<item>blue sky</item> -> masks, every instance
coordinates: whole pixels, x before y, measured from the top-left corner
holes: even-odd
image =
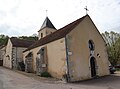
[[[0,0],[0,34],[3,34],[11,36],[18,36],[27,35],[27,36],[31,35],[35,33],[39,30],[46,16],[46,9],[48,10],[47,15],[55,26],[58,29],[81,17],[85,15],[86,13],[84,9],[87,4],[88,9],[89,9],[88,13],[97,27],[101,33],[105,31],[111,31],[119,32],[120,34],[120,0]]]

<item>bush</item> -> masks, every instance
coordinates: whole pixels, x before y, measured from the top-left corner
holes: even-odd
[[[116,71],[120,71],[120,68],[116,68]]]
[[[51,74],[46,71],[46,72],[41,73],[41,77],[52,77]]]

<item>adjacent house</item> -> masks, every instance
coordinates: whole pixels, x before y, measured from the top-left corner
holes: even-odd
[[[47,16],[41,28],[38,32],[39,32],[39,40],[33,44],[27,49],[23,52],[23,57],[25,65],[25,71],[30,72],[35,72],[39,75],[44,72],[49,72],[53,77],[61,79],[65,79],[69,82],[71,82],[89,79],[93,78],[97,76],[101,76],[108,75],[109,73],[109,65],[107,52],[106,48],[106,44],[104,40],[99,32],[97,28],[91,19],[89,15],[86,15],[79,19],[78,19],[58,30],[57,30]]]
[[[3,62],[3,66],[13,69],[20,69],[21,70],[22,63],[23,59],[23,55],[22,54],[24,50],[28,48],[28,47],[34,43],[35,42],[31,41],[19,39],[15,37],[13,37],[9,38],[9,39],[6,46],[4,57]]]
[[[1,46],[0,47],[0,66],[3,66],[3,61],[5,53],[5,49],[6,47],[7,46],[3,45]]]

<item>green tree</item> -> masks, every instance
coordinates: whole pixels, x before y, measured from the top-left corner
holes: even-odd
[[[0,36],[0,47],[2,45],[6,45],[9,38],[9,37],[2,34]]]
[[[28,40],[37,41],[38,39],[38,37],[36,36],[21,36],[17,38]]]
[[[115,65],[119,62],[117,61],[120,61],[120,34],[118,33],[116,33],[112,31],[110,32],[108,32],[102,33],[103,38],[104,38],[107,45],[107,50],[110,63],[114,66]]]

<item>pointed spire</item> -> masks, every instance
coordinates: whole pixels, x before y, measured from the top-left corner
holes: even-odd
[[[49,19],[47,16],[43,23],[41,27],[41,29],[45,28],[46,27],[56,29],[52,23]]]

